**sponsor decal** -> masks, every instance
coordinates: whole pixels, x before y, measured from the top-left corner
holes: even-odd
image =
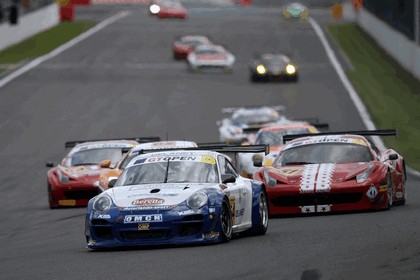
[[[367,146],[366,142],[360,139],[350,138],[344,138],[340,136],[327,136],[325,137],[319,137],[309,140],[294,143],[286,145],[283,149],[284,150],[294,147],[298,146],[311,144],[326,143],[346,143],[360,145]]]
[[[209,209],[209,213],[214,213],[215,212],[215,208],[214,207],[210,207]]]
[[[387,192],[388,186],[387,185],[383,185],[379,187],[379,192]]]
[[[214,157],[210,155],[203,155],[201,158],[201,162],[210,164],[215,165],[216,163],[216,161]]]
[[[302,193],[327,192],[331,191],[330,190],[331,179],[334,172],[335,164],[330,163],[326,164],[313,164],[305,165],[305,169],[303,171],[301,176],[300,191]]]
[[[111,215],[107,214],[100,214],[96,217],[99,219],[110,219],[111,217]]]
[[[219,237],[220,233],[219,235],[219,232],[210,232],[208,233],[203,233],[202,236],[203,239],[209,239]]]
[[[132,207],[123,207],[122,210],[124,211],[128,211],[145,210],[160,210],[171,209],[176,207],[176,205],[164,205],[160,206],[150,206]]]
[[[301,210],[301,213],[315,213],[315,206],[300,206]]]
[[[377,188],[373,185],[371,185],[366,193],[366,194],[371,201],[373,201],[375,199],[379,192],[378,192]]]
[[[192,210],[187,210],[183,211],[179,211],[178,214],[179,216],[186,215],[194,214],[195,212]]]
[[[234,198],[233,196],[229,198],[231,211],[233,217],[232,218],[232,223],[235,224],[235,209],[236,211],[235,196]]]
[[[162,222],[163,220],[162,215],[160,214],[152,214],[148,215],[126,215],[124,218],[124,224],[134,223],[149,222]]]
[[[330,212],[330,205],[317,205],[316,212],[321,213]]]
[[[244,215],[244,208],[240,209],[235,211],[235,217],[239,217]]]
[[[150,224],[148,223],[141,223],[143,224],[138,224],[138,230],[140,231],[149,230],[150,226]]]
[[[163,204],[165,201],[164,199],[160,198],[141,198],[143,199],[139,199],[132,201],[131,205],[142,206],[146,206],[144,207],[155,205]]]
[[[76,200],[59,200],[58,203],[61,206],[75,206],[76,204]]]
[[[177,193],[159,193],[158,195],[161,197],[174,197],[180,195]],[[133,194],[126,197],[128,198],[132,198],[146,196],[150,196],[150,193],[145,193],[141,194],[142,193],[138,194]]]
[[[165,156],[163,157],[151,157],[147,158],[145,162],[149,163],[158,162],[177,161],[196,161],[197,159],[197,157],[193,156]]]

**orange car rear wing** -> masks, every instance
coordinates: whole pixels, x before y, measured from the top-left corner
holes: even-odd
[[[350,131],[328,132],[315,133],[309,134],[305,134],[287,135],[283,136],[283,140],[286,142],[299,138],[304,137],[322,136],[337,135],[349,135],[349,134],[365,136],[397,136],[397,130],[395,129],[385,129],[383,130],[370,130]]]
[[[65,148],[72,148],[76,146],[78,144],[87,142],[106,141],[112,141],[125,140],[136,141],[139,143],[143,143],[160,141],[161,140],[160,137],[154,136],[150,136],[152,137],[136,137],[122,138],[102,139],[79,140],[77,140],[65,142]]]

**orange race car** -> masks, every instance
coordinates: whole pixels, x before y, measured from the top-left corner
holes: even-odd
[[[51,162],[46,162],[46,167],[51,167],[47,174],[48,188],[48,197],[50,208],[66,207],[73,206],[86,206],[90,198],[98,194],[98,186],[99,174],[119,162],[124,155],[133,147],[138,144],[145,141],[155,141],[160,140],[159,137],[148,137],[146,138],[131,138],[123,140],[100,140],[76,141],[66,142],[65,147],[72,148],[63,160],[56,166]]]

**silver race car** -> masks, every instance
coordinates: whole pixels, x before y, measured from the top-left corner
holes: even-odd
[[[220,141],[230,143],[234,142],[237,143],[241,143],[249,140],[260,128],[268,126],[284,124],[291,122],[287,118],[279,113],[280,111],[284,110],[284,106],[263,106],[259,107],[238,107],[222,108],[223,113],[231,114],[231,116],[217,122],[219,133],[219,137]]]

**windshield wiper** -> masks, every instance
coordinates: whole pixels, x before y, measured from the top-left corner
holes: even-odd
[[[168,159],[166,169],[165,177],[164,182],[165,183],[167,183],[168,177],[169,172],[168,174],[169,166],[169,157]]]
[[[312,162],[288,162],[283,165],[300,165],[311,164],[315,164]]]

